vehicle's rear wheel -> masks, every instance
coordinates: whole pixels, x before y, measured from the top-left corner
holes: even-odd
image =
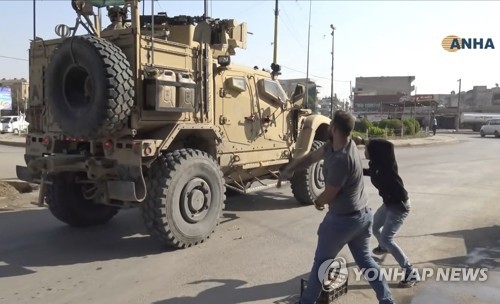
[[[83,193],[84,187],[88,187],[88,184],[83,184],[77,183],[78,174],[74,173],[60,173],[50,177],[51,184],[47,184],[45,199],[51,213],[59,220],[71,226],[80,227],[84,227],[103,224],[112,219],[117,213],[119,209],[115,207],[95,203],[90,200],[85,199]]]
[[[480,135],[481,137],[485,137],[485,134],[483,130],[480,130]]]
[[[323,160],[321,160],[313,164],[304,170],[295,171],[291,180],[291,187],[295,198],[301,203],[307,205],[313,204],[315,199],[323,192],[325,187],[325,183],[323,173]],[[318,149],[322,148],[325,142],[316,140],[312,143],[311,152]]]
[[[142,208],[144,221],[149,233],[167,245],[173,247],[184,248],[199,244],[209,238],[218,224],[223,210],[225,198],[225,186],[223,174],[215,160],[205,152],[192,149],[180,149],[161,156],[153,163],[148,175],[147,182],[148,195]]]
[[[497,139],[500,135],[498,131],[494,131],[494,135]]]

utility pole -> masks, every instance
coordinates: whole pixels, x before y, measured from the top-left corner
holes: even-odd
[[[37,40],[36,39],[36,0],[33,0],[33,41]]]
[[[457,106],[457,110],[456,125],[456,131],[458,132],[460,124],[460,119],[461,111],[460,113],[461,99],[461,79],[460,79],[456,81],[460,82],[459,83],[458,100]]]
[[[309,60],[310,40],[310,36],[311,20],[312,0],[310,0],[309,17],[308,36],[307,56],[307,62],[306,81],[305,108],[308,109],[309,107],[308,103],[309,101]]]
[[[331,117],[333,120],[334,112],[334,67],[334,36],[335,28],[332,23],[330,26],[332,30],[331,34],[332,36],[332,47],[331,54],[332,58],[331,73]]]

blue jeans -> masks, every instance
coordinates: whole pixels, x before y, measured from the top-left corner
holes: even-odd
[[[373,213],[370,211],[356,215],[348,216],[335,215],[329,212],[326,215],[318,230],[318,241],[313,265],[308,280],[307,287],[302,296],[300,302],[302,304],[314,304],[318,298],[322,290],[322,284],[318,277],[318,271],[321,264],[326,260],[335,258],[342,248],[347,244],[356,263],[360,269],[375,269],[378,274],[380,270],[379,266],[370,255],[369,244],[373,219]],[[391,292],[387,283],[383,278],[380,280],[369,280],[370,285],[374,290],[380,304],[393,304]]]
[[[387,205],[383,204],[376,212],[374,216],[373,229],[373,233],[377,239],[380,247],[390,252],[398,263],[403,268],[408,268],[410,265],[409,260],[400,247],[395,243],[394,238],[395,235],[402,225],[409,212],[405,212],[385,207]]]

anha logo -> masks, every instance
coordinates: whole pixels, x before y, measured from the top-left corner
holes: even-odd
[[[455,52],[464,49],[495,49],[495,47],[492,38],[460,38],[457,36],[452,35],[445,37],[442,41],[442,47],[447,51],[451,52]]]

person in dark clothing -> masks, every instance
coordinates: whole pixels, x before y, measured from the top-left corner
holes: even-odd
[[[407,190],[405,189],[403,181],[398,172],[398,167],[394,150],[394,146],[390,141],[383,139],[373,139],[368,142],[365,148],[365,155],[369,162],[369,167],[363,169],[363,174],[370,177],[372,183],[378,190],[379,194],[383,201],[382,205],[376,212],[374,216],[373,229],[373,233],[377,239],[379,244],[373,251],[374,254],[380,254],[391,253],[405,273],[403,280],[398,284],[402,287],[412,287],[420,280],[418,273],[411,264],[408,258],[400,247],[394,242],[394,237],[409,214],[410,210],[410,201]]]

